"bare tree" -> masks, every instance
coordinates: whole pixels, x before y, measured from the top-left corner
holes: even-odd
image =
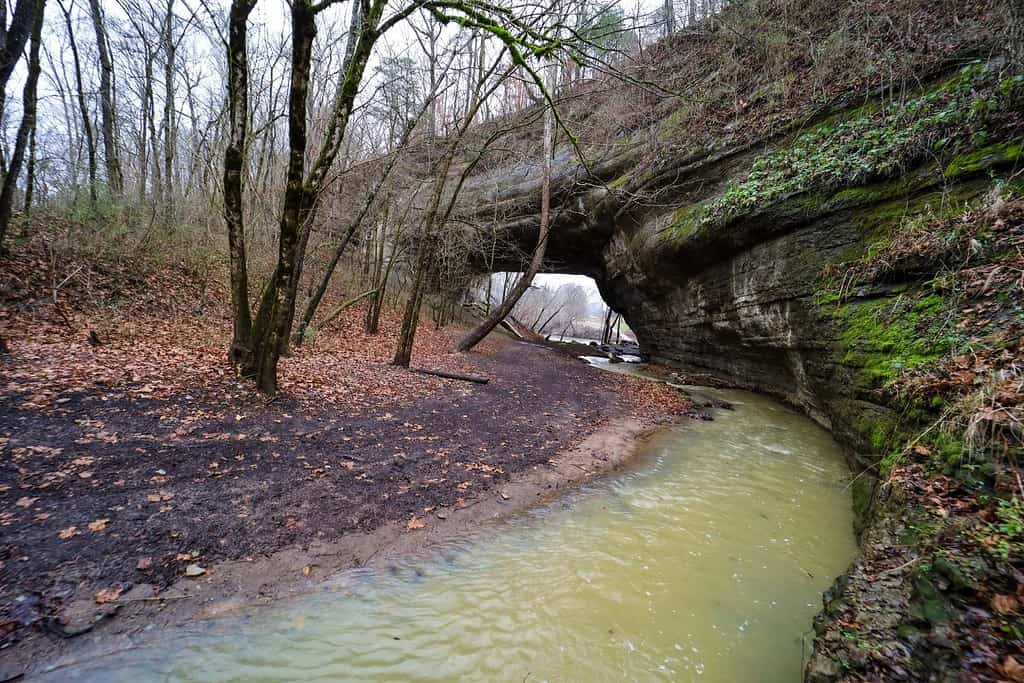
[[[104,18],[99,0],[89,0],[91,18],[96,40],[99,59],[100,87],[99,95],[104,153],[108,188],[115,197],[120,197],[123,192],[123,178],[115,129],[114,112],[113,62]]]
[[[62,12],[72,55],[76,95],[81,117],[81,122],[83,129],[88,160],[89,197],[92,205],[96,204],[98,198],[97,193],[97,170],[96,149],[93,132],[91,116],[87,105],[83,82],[81,62],[72,20],[73,0],[66,7],[62,0],[58,0],[58,5]]]
[[[554,113],[550,105],[545,109],[544,118],[542,179],[538,240],[529,265],[506,298],[486,316],[483,320],[460,339],[456,347],[461,352],[469,351],[487,336],[512,310],[518,301],[531,285],[533,278],[540,270],[543,264],[550,230],[550,191],[553,137],[553,125]],[[549,76],[548,87],[554,86],[555,65],[549,65],[548,70]]]
[[[40,59],[40,47],[45,5],[45,0],[36,0],[31,12],[31,26],[30,31],[31,43],[26,81],[23,92],[23,117],[17,133],[14,150],[6,170],[0,195],[0,245],[2,245],[10,222],[16,185],[21,168],[29,134],[36,124],[37,88],[41,68]],[[5,76],[2,85],[6,84]],[[4,76],[0,69],[0,77]]]
[[[17,0],[15,5],[10,24],[6,22],[7,2],[4,3],[0,17],[0,112],[3,111],[7,84],[21,56],[33,30],[37,16],[43,11],[37,0]]]

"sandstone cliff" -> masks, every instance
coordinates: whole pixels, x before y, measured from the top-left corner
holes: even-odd
[[[637,107],[619,129],[609,128],[623,97],[592,85],[591,108],[570,105],[570,119],[579,125],[585,166],[571,146],[563,143],[555,159],[556,216],[551,268],[594,276],[607,302],[623,315],[654,360],[778,396],[828,427],[851,452],[856,503],[863,528],[864,555],[830,595],[807,676],[814,680],[850,679],[1013,678],[1023,640],[1015,611],[993,614],[986,601],[1015,590],[1021,558],[963,549],[985,533],[917,491],[939,476],[958,483],[949,495],[976,511],[985,509],[981,491],[999,493],[1024,442],[1020,410],[1024,286],[1022,282],[1024,131],[1024,72],[1005,55],[1001,20],[1009,10],[997,2],[948,7],[906,1],[871,7],[893,25],[921,27],[891,46],[884,32],[851,38],[847,30],[865,3],[798,3],[806,12],[799,30],[769,10],[758,17],[784,41],[804,31],[832,51],[825,66],[795,47],[782,65],[771,65],[770,50],[744,57],[735,37],[758,3],[743,3],[698,35],[679,37],[638,69]],[[536,165],[497,160],[471,180],[463,211],[528,249],[535,234],[540,185]],[[901,535],[923,519],[929,530],[910,544]],[[1023,528],[1002,539],[1019,551]],[[684,94],[652,96],[649,83]],[[708,58],[698,65],[681,65],[681,54]],[[990,620],[964,617],[973,608],[986,610]],[[1013,508],[997,503],[986,512],[991,518]],[[983,634],[1011,634],[993,646]],[[820,96],[815,91],[826,81],[835,86]],[[937,575],[936,552],[947,564]]]

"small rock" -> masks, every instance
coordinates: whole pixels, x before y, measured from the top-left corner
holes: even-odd
[[[120,600],[123,602],[128,602],[142,600],[147,600],[156,597],[158,593],[156,586],[146,583],[142,583],[133,586],[130,590],[122,594]]]
[[[150,569],[152,565],[152,559],[148,557],[143,557],[138,560],[136,567],[137,570],[141,571],[145,571]]]
[[[203,575],[207,572],[204,568],[197,564],[193,563],[188,565],[185,570],[185,576],[195,578]]]
[[[436,517],[439,519],[443,520],[447,519],[447,515],[448,516],[446,512],[442,510],[441,510],[436,513]]]
[[[504,500],[508,500],[510,499],[510,495],[503,491],[500,491],[499,493],[502,499]]]

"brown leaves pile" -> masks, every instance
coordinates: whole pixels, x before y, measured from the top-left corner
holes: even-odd
[[[631,411],[639,417],[652,418],[667,415],[676,415],[684,413],[693,408],[692,402],[679,390],[667,384],[624,375],[613,375],[614,380],[619,383],[618,389],[631,407]]]
[[[21,396],[22,407],[50,411],[61,410],[78,394],[99,391],[130,399],[156,399],[205,390],[220,397],[258,398],[250,384],[239,381],[226,359],[231,331],[228,296],[217,273],[205,281],[181,267],[139,263],[131,270],[100,259],[77,270],[69,264],[57,274],[74,274],[53,302],[49,279],[40,277],[50,266],[39,244],[18,247],[0,263],[0,271],[10,270],[13,286],[0,303],[0,321],[10,353],[0,385],[0,391]],[[363,328],[365,306],[353,307],[314,339],[280,362],[280,386],[283,392],[304,403],[333,406],[351,413],[388,403],[413,401],[459,383],[412,373],[390,366],[401,325],[400,311],[384,310],[378,335],[367,335]],[[413,364],[454,372],[474,372],[473,362],[451,351],[456,340],[454,331],[423,323],[418,330]],[[336,291],[324,299],[322,311],[346,297],[346,293]],[[89,333],[96,330],[101,344],[90,344]],[[99,432],[92,438],[113,439],[117,436]]]
[[[968,437],[979,445],[996,442],[1006,445],[1024,446],[1024,345],[1024,324],[1010,306],[1024,299],[1024,201],[1000,202],[985,212],[968,212],[960,220],[974,221],[973,230],[986,229],[990,234],[990,248],[1004,254],[1000,257],[955,271],[954,280],[964,299],[954,319],[956,329],[968,339],[967,352],[942,359],[933,367],[908,373],[898,378],[894,389],[919,398],[942,397],[947,405],[945,418],[967,432]]]
[[[123,589],[119,587],[112,587],[110,588],[102,589],[95,594],[94,599],[97,604],[103,604],[115,601],[119,599],[123,591]]]

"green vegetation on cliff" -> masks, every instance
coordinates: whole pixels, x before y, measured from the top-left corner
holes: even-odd
[[[847,350],[843,361],[853,367],[859,368],[856,379],[859,390],[880,388],[895,380],[899,373],[916,369],[943,356],[963,340],[963,335],[949,328],[950,301],[938,293],[933,292],[918,298],[899,296],[841,305],[835,312],[835,317],[841,321],[840,341]]]
[[[1020,106],[1024,92],[1024,73],[1000,78],[994,69],[975,63],[963,69],[958,75],[905,102],[870,104],[818,124],[790,140],[782,148],[755,158],[745,179],[731,181],[721,195],[675,213],[668,233],[677,241],[688,238],[704,229],[723,226],[738,218],[758,212],[779,201],[799,195],[807,196],[803,203],[821,204],[830,198],[837,206],[850,198],[831,194],[835,191],[902,176],[910,165],[924,158],[943,157],[950,159],[944,175],[951,178],[977,172],[996,163],[1011,163],[1022,158],[1021,139],[988,144],[990,124],[997,115]],[[844,193],[856,193],[856,189],[846,189]]]

